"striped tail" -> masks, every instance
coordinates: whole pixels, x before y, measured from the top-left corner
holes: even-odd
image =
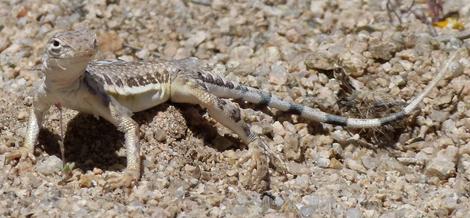
[[[397,121],[409,115],[437,84],[443,77],[456,57],[458,52],[456,50],[448,60],[444,66],[442,66],[438,74],[434,78],[425,88],[422,93],[417,96],[405,107],[400,112],[392,113],[387,116],[380,118],[363,119],[357,118],[350,118],[327,113],[324,112],[318,109],[305,106],[284,100],[267,92],[227,81],[218,76],[208,73],[200,74],[200,78],[204,83],[208,90],[219,97],[226,98],[240,99],[248,102],[260,105],[272,107],[288,113],[296,114],[306,119],[324,123],[343,126],[353,128],[366,128],[377,127]]]

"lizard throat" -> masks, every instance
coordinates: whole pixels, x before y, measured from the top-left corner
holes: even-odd
[[[83,79],[86,68],[86,62],[81,63],[76,61],[74,64],[64,63],[55,59],[50,59],[45,61],[43,64],[43,72],[45,75],[45,84],[48,90],[59,90],[63,91],[74,90],[78,88],[80,84]]]

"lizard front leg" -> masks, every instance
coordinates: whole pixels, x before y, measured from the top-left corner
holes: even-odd
[[[109,189],[114,189],[124,187],[129,187],[139,180],[141,172],[141,163],[140,148],[138,134],[138,124],[132,119],[130,114],[125,108],[115,101],[112,101],[109,106],[109,110],[111,117],[110,121],[115,124],[119,131],[123,132],[125,136],[125,142],[127,161],[127,166],[122,174],[116,174],[107,179],[105,187]]]
[[[6,155],[6,161],[9,162],[16,159],[22,159],[29,158],[34,161],[35,160],[34,155],[34,146],[36,145],[40,129],[42,126],[42,122],[45,112],[50,108],[51,104],[47,101],[47,97],[45,93],[41,88],[38,93],[34,98],[33,106],[30,111],[27,129],[23,146],[13,151]]]

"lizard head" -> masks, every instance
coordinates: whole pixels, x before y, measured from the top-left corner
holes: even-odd
[[[97,50],[96,34],[89,29],[79,29],[81,30],[61,32],[55,34],[48,40],[43,59],[43,71],[45,72],[46,76],[58,81],[69,81],[74,80],[82,75],[85,71],[87,64],[91,61]]]
[[[86,29],[80,29],[82,30],[73,31],[61,32],[54,34],[48,42],[47,45],[46,51],[50,58],[57,59],[85,59],[89,60],[95,55],[97,47],[96,37],[95,33],[90,30]]]
[[[97,48],[96,41],[96,37],[95,33],[91,31],[86,29],[81,30],[62,32],[57,33],[52,36],[47,43],[44,61],[46,66],[54,67],[58,67],[64,69],[82,67],[86,66],[96,53]]]

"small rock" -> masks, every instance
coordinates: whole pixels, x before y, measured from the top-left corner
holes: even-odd
[[[399,60],[398,63],[402,66],[404,70],[409,71],[411,71],[413,67],[413,63],[410,62],[406,60]]]
[[[7,48],[11,44],[6,37],[0,37],[0,53]]]
[[[427,166],[426,170],[426,174],[429,176],[435,176],[443,180],[455,175],[456,169],[455,170],[456,165],[458,150],[458,148],[454,146],[450,146],[438,152],[437,154],[430,162]]]
[[[463,171],[462,174],[468,180],[470,180],[470,155],[468,154],[463,154],[459,159],[459,168]]]
[[[325,12],[325,7],[327,7],[329,1],[327,0],[312,0],[310,4],[310,12],[311,12],[313,16],[318,17],[322,16]]]
[[[289,29],[286,33],[286,38],[291,42],[295,43],[299,41],[301,37],[301,35],[294,29]]]
[[[318,167],[324,168],[328,168],[330,165],[330,159],[322,157],[318,157],[320,158],[317,158],[315,162]]]
[[[201,172],[200,171],[199,167],[192,166],[192,165],[187,164],[184,166],[184,170],[189,173],[194,177],[197,178],[199,177]]]
[[[164,131],[160,129],[161,130],[156,130],[153,132],[153,136],[158,142],[162,142],[166,141],[167,138],[166,135],[165,131]]]
[[[445,111],[436,110],[432,110],[432,111],[429,117],[434,121],[437,122],[441,122],[445,121],[448,117],[449,116],[449,112]]]
[[[29,114],[25,111],[20,111],[18,114],[17,119],[20,120],[24,120],[28,115]]]
[[[301,190],[305,190],[309,187],[310,183],[310,179],[311,180],[309,176],[304,174],[299,176],[293,180],[293,187],[294,187]]]
[[[451,135],[458,132],[455,121],[448,119],[442,123],[442,128],[446,135],[450,136]]]
[[[233,48],[230,53],[230,57],[234,60],[243,60],[247,59],[252,56],[254,52],[252,48],[247,46],[239,46],[234,48]]]
[[[263,134],[263,128],[259,125],[254,124],[254,125],[251,126],[251,130],[252,132],[257,134],[259,135]]]
[[[285,154],[288,159],[291,160],[299,161],[302,155],[302,152],[299,145],[299,138],[297,134],[290,134],[285,137],[286,146],[284,149]]]
[[[111,32],[106,32],[101,34],[98,36],[98,40],[99,46],[101,51],[105,51],[114,52],[122,49],[124,40],[114,31],[109,31]]]
[[[290,174],[297,175],[307,174],[311,173],[311,169],[306,166],[306,165],[294,162],[287,162],[286,166],[287,164],[288,171]]]
[[[398,75],[391,77],[391,82],[390,87],[397,86],[397,87],[401,87],[406,85],[406,81],[402,76]]]
[[[36,171],[44,175],[50,175],[58,172],[62,169],[63,163],[61,159],[56,156],[50,156],[41,161],[36,165]]]
[[[174,41],[168,41],[165,46],[163,51],[163,55],[167,58],[173,58],[177,52],[177,51],[180,46],[178,42]]]
[[[331,158],[330,161],[329,168],[334,169],[339,169],[343,168],[343,164],[338,160],[335,158]]]
[[[460,146],[459,151],[459,155],[469,154],[470,156],[470,143],[468,143],[462,146]]]
[[[283,66],[279,64],[275,64],[271,66],[271,72],[269,76],[269,81],[272,83],[279,85],[285,84],[287,81],[287,69]]]
[[[397,56],[403,60],[406,60],[410,62],[415,62],[417,58],[417,55],[415,50],[411,49],[405,49],[407,50],[403,50],[397,53],[396,56]]]
[[[336,63],[338,62],[337,57],[336,55],[330,52],[324,51],[322,52],[316,52],[311,54],[306,58],[305,63],[307,69],[322,70],[332,70],[336,68]]]
[[[404,41],[403,37],[400,33],[396,33],[391,36],[387,37],[383,36],[382,37],[374,35],[369,42],[370,48],[369,46],[369,51],[371,54],[372,58],[376,59],[385,60],[389,60],[394,57],[395,53],[398,51],[402,50],[404,46]]]
[[[366,168],[371,170],[375,169],[378,166],[379,162],[378,164],[378,159],[370,156],[363,156],[361,159],[362,163]]]
[[[195,47],[202,43],[208,37],[208,33],[204,31],[198,31],[195,33],[191,34],[191,36],[186,42],[186,44],[190,47]]]
[[[358,77],[362,76],[367,66],[367,59],[360,54],[358,53],[347,52],[345,53],[340,55],[341,60],[341,64],[345,69],[352,77]]]
[[[360,209],[356,208],[351,208],[347,210],[346,213],[346,218],[361,218],[362,216]]]
[[[345,161],[345,165],[350,169],[363,173],[365,173],[367,171],[361,163],[355,160],[351,159],[346,159]]]
[[[136,56],[141,59],[144,59],[148,57],[149,55],[149,50],[144,48],[145,49],[142,49],[136,53]]]
[[[459,198],[457,194],[455,193],[449,193],[450,196],[449,196],[444,199],[443,200],[443,205],[441,205],[449,211],[452,211],[456,209],[459,205],[459,201],[458,203]]]
[[[464,124],[462,125],[468,130],[466,131],[470,131],[470,118],[465,118],[460,121]]]
[[[228,170],[227,169],[226,174],[231,177],[234,176],[238,174],[238,170]]]
[[[271,47],[266,48],[266,53],[265,51],[266,58],[266,62],[271,63],[273,63],[281,59],[281,54],[278,48],[274,46],[269,46]]]
[[[1,154],[0,157],[0,167],[3,167],[5,163],[5,160],[6,158],[4,154]]]
[[[272,126],[273,128],[273,133],[276,135],[283,136],[287,133],[286,132],[282,124],[278,121],[277,121],[275,122],[274,122]]]

